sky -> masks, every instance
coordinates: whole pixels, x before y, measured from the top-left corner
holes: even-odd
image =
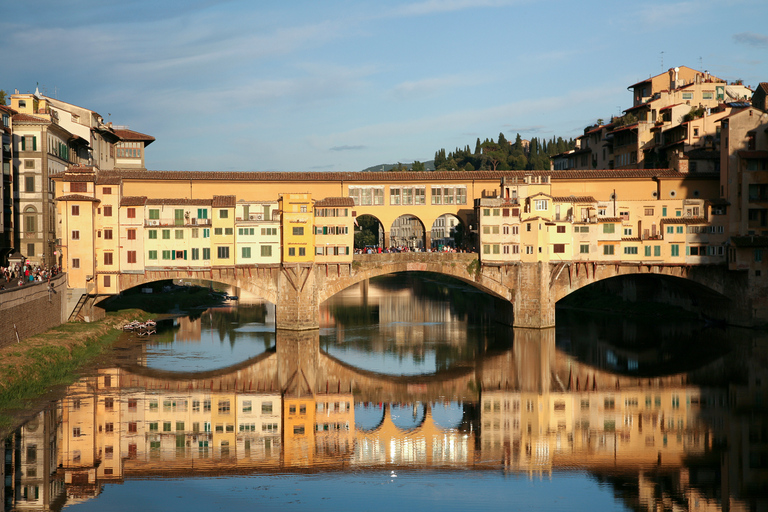
[[[152,170],[219,171],[357,171],[380,164],[431,160],[438,149],[474,148],[476,138],[527,138],[576,137],[599,118],[608,120],[633,104],[628,86],[676,66],[688,66],[728,80],[741,79],[753,88],[768,80],[768,4],[765,0],[616,1],[434,0],[395,1],[305,0],[38,0],[33,3],[3,2],[0,18],[0,90],[42,93],[98,112],[104,119],[157,138],[146,150],[146,167]]]

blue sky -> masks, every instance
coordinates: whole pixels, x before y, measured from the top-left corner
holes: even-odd
[[[30,92],[38,85],[45,94],[100,112],[104,118],[158,138],[147,150],[147,168],[157,170],[356,171],[376,164],[432,160],[436,149],[461,147],[503,132],[509,140],[519,132],[523,138],[579,135],[585,126],[632,106],[629,85],[674,66],[685,65],[753,86],[768,79],[768,4],[765,0],[616,2],[608,1],[427,0],[378,2],[347,0],[306,1],[212,0],[38,0],[34,3],[4,2],[0,19],[0,89]]]

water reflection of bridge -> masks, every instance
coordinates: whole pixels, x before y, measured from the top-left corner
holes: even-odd
[[[475,367],[417,377],[395,377],[358,371],[316,350],[313,361],[295,359],[296,353],[305,354],[302,344],[317,341],[291,331],[280,349],[227,369],[191,376],[131,367],[106,369],[70,387],[68,395],[54,410],[43,414],[38,426],[17,436],[15,451],[20,469],[14,494],[18,499],[44,495],[48,503],[69,503],[98,494],[101,484],[135,477],[264,473],[337,469],[447,468],[507,471],[532,475],[547,475],[557,469],[579,469],[635,482],[641,500],[656,503],[658,477],[672,478],[688,498],[718,509],[718,501],[701,493],[701,482],[711,467],[699,473],[695,460],[706,461],[718,441],[728,440],[737,452],[748,458],[751,443],[740,433],[747,424],[731,423],[728,389],[709,390],[685,384],[682,376],[639,380],[597,371],[555,350],[545,331],[518,331],[513,349],[483,357]],[[761,469],[739,467],[738,477],[726,481],[723,495],[737,496],[764,477]],[[436,414],[458,390],[460,415],[450,424],[438,424]],[[412,411],[413,419],[396,418],[396,410]],[[36,456],[36,451],[51,445],[50,457]],[[359,425],[363,411],[370,417],[366,429]],[[726,458],[720,470],[733,472]],[[731,500],[731,509],[738,509],[739,502]]]
[[[555,329],[515,329],[513,349],[502,352],[486,352],[473,363],[464,363],[450,369],[426,375],[393,376],[359,369],[342,362],[319,349],[319,331],[277,331],[276,348],[231,367],[211,371],[186,373],[151,369],[137,364],[124,366],[119,377],[121,387],[176,391],[195,390],[245,392],[275,392],[285,390],[294,375],[301,375],[310,393],[353,392],[358,401],[406,403],[417,401],[425,403],[442,400],[446,395],[465,401],[476,401],[480,390],[514,389],[529,392],[618,390],[642,385],[673,386],[686,382],[683,374],[654,378],[649,381],[596,369],[555,349]]]

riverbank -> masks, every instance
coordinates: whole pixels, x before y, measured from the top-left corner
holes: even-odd
[[[99,356],[112,346],[122,332],[120,327],[134,319],[145,319],[150,316],[142,310],[128,310],[108,314],[103,320],[92,323],[67,323],[0,349],[0,425],[0,432],[3,436],[25,420],[25,415],[37,410],[33,405],[47,401],[62,387],[76,381],[79,371],[97,362]]]

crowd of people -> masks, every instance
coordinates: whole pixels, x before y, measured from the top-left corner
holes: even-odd
[[[34,266],[30,264],[12,264],[7,267],[0,267],[0,291],[13,286],[22,286],[39,282],[48,282],[60,272],[60,268],[56,265],[49,267]]]
[[[461,253],[474,252],[470,250],[462,248],[455,248],[447,245],[434,248],[413,248],[403,245],[386,248],[382,248],[378,246],[368,246],[363,249],[355,249],[355,254],[371,254],[392,253],[413,252],[442,253]]]

